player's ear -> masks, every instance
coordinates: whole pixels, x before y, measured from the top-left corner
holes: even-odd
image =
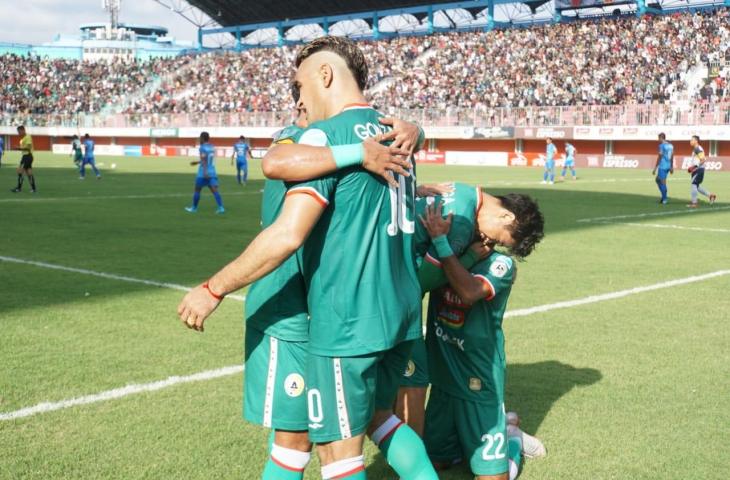
[[[515,222],[516,218],[514,213],[511,211],[503,208],[501,213],[499,215],[503,225],[511,225]]]
[[[332,65],[328,63],[320,65],[320,76],[322,83],[325,88],[329,88],[332,83],[334,74]]]

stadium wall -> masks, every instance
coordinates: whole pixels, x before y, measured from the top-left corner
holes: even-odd
[[[419,153],[418,161],[423,163],[482,166],[543,166],[545,162],[545,138],[524,138],[524,133],[518,128],[511,139],[476,139],[430,138],[424,151]],[[558,149],[557,165],[562,166],[566,141],[572,143],[577,148],[576,167],[583,168],[653,169],[657,154],[657,139],[637,140],[613,135],[614,139],[575,139],[577,129],[586,127],[562,129],[553,141]],[[97,144],[97,155],[197,156],[197,137],[202,128],[181,128],[166,132],[169,136],[157,138],[150,136],[154,129],[115,129],[96,129],[90,128],[77,134],[89,133]],[[691,155],[689,137],[698,130],[703,138],[702,144],[709,159],[708,169],[730,171],[730,140],[716,140],[701,134],[714,135],[705,127],[683,127],[682,137],[673,137],[668,128],[664,129],[675,146],[675,168],[684,168]],[[241,134],[246,136],[256,157],[262,156],[270,144],[270,139],[277,128],[245,128],[226,127],[209,129],[219,155],[231,156],[233,145]],[[37,128],[30,129],[36,150],[48,150],[60,154],[70,154],[70,142],[74,129]],[[19,139],[16,135],[7,135],[6,144],[17,148]],[[558,133],[554,128],[539,133],[546,136]],[[647,136],[641,132],[632,130],[628,136]],[[527,136],[535,137],[537,132],[527,132]],[[597,138],[596,132],[585,133]],[[606,127],[597,129],[606,134]]]

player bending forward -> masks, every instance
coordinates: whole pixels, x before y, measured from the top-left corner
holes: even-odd
[[[431,359],[429,363],[432,388],[426,412],[424,439],[429,456],[438,468],[447,468],[462,459],[468,459],[471,471],[477,479],[512,480],[518,477],[522,461],[521,436],[509,436],[504,401],[504,390],[506,367],[502,321],[516,273],[513,258],[497,252],[492,252],[468,270],[462,266],[450,247],[447,236],[452,222],[452,214],[443,219],[440,205],[430,206],[420,219],[431,237],[449,284],[431,293],[428,310],[427,345]]]

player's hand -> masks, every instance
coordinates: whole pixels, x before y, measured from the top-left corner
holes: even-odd
[[[364,153],[362,167],[372,173],[380,176],[395,188],[399,187],[393,176],[393,172],[407,177],[409,175],[408,171],[412,166],[408,158],[409,152],[401,148],[383,145],[379,136],[369,138],[364,140],[363,145]]]
[[[177,311],[178,315],[181,320],[187,327],[200,332],[204,332],[204,322],[207,318],[220,304],[220,300],[214,298],[210,292],[205,289],[203,285],[199,285],[189,292],[188,292],[179,305]]]
[[[656,169],[652,170],[652,176],[655,176],[656,174]]]
[[[671,170],[670,168],[670,174],[672,174],[673,176],[674,171],[673,167]]]
[[[428,205],[426,209],[425,215],[418,216],[421,222],[427,230],[431,238],[435,238],[449,233],[452,221],[453,212],[450,212],[446,218],[443,218],[442,213],[443,204],[441,202],[436,205]]]
[[[470,245],[469,249],[476,255],[479,260],[483,260],[491,253],[493,249],[492,245],[486,242],[482,241],[476,241]]]
[[[454,184],[450,182],[446,183],[430,184],[424,184],[418,185],[416,192],[416,197],[424,197],[444,195],[450,193],[454,190]]]
[[[412,123],[394,118],[390,117],[384,117],[379,120],[381,124],[394,127],[391,131],[386,133],[382,141],[393,141],[392,146],[406,150],[411,156],[418,147],[418,142],[420,134],[420,130],[418,126]]]

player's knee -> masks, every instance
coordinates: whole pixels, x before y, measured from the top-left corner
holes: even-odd
[[[290,431],[283,431],[277,430],[275,433],[274,442],[275,444],[288,449],[304,452],[311,452],[312,444],[309,440],[307,431],[296,432]]]

